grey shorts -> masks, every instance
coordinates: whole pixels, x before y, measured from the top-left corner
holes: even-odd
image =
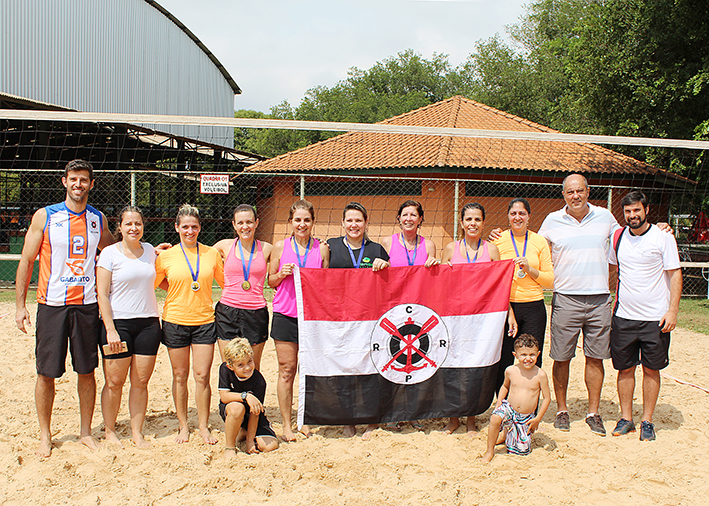
[[[551,331],[550,357],[556,361],[569,361],[574,357],[579,335],[583,331],[583,350],[586,357],[598,359],[607,359],[611,357],[610,350],[610,338],[612,311],[612,295],[608,294],[592,295],[567,295],[554,293],[552,300]]]

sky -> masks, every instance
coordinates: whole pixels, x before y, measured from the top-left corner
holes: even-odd
[[[265,112],[285,99],[294,107],[299,104],[307,90],[319,85],[331,87],[345,78],[350,67],[369,69],[376,63],[407,49],[412,49],[429,60],[434,53],[448,54],[451,65],[461,64],[473,50],[477,41],[498,35],[507,38],[506,26],[518,22],[527,2],[521,0],[190,0],[157,0],[160,4],[190,29],[221,62],[243,91],[235,97],[235,109],[252,109]]]

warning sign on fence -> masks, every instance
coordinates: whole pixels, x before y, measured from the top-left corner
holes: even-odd
[[[229,194],[229,174],[201,174],[200,183],[200,192],[203,194]]]

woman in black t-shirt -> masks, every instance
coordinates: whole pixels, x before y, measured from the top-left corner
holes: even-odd
[[[368,239],[366,233],[368,222],[368,215],[366,209],[359,202],[351,202],[344,207],[342,224],[346,234],[340,238],[329,239],[327,243],[330,249],[330,259],[329,268],[372,268],[375,272],[389,267],[389,255],[381,245]],[[379,426],[375,424],[369,424],[361,438],[368,441],[371,437],[371,432]],[[349,425],[344,428],[343,432],[346,437],[353,437],[356,433],[355,425]]]
[[[330,268],[371,268],[376,271],[389,267],[389,256],[384,248],[380,244],[367,239],[366,232],[368,224],[368,217],[366,209],[359,202],[351,202],[344,207],[342,224],[345,230],[344,236],[327,240],[327,244],[330,249]]]

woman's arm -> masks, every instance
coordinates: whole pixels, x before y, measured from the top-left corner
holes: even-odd
[[[224,239],[219,241],[212,246],[218,251],[224,260],[228,254],[230,246],[231,246],[232,240],[228,239]]]
[[[155,264],[156,276],[154,284],[155,288],[160,288],[167,291],[168,284],[165,266],[164,267],[165,254],[161,252],[156,259]]]
[[[221,255],[216,255],[216,258],[214,270],[214,277],[218,284],[223,290],[224,286],[224,264]]]
[[[292,269],[286,269],[290,264],[285,264],[282,271],[279,269],[280,259],[283,253],[283,249],[285,246],[285,241],[279,241],[274,246],[270,258],[268,273],[268,285],[272,288],[277,288],[288,275],[292,273]]]
[[[392,240],[391,236],[387,236],[382,238],[380,243],[387,253],[390,254],[391,252],[392,244]]]
[[[107,341],[112,352],[116,353],[120,352],[120,337],[115,329],[109,297],[112,280],[112,272],[104,268],[99,266],[96,271],[97,298],[107,336]]]
[[[492,261],[498,261],[500,260],[500,256],[499,249],[494,243],[488,242],[488,253]]]
[[[424,265],[427,267],[430,267],[439,263],[436,257],[436,247],[434,242],[426,238],[425,244],[427,255],[427,259]]]
[[[447,263],[450,265],[451,258],[452,259],[455,248],[458,244],[456,240],[452,242],[447,244],[444,249],[442,254],[441,263]]]
[[[322,262],[322,268],[329,268],[330,254],[330,250],[326,242],[321,242],[320,245],[320,251]]]
[[[541,239],[539,253],[539,265],[538,274],[535,279],[542,286],[546,288],[553,288],[554,280],[554,273],[550,249],[547,241],[540,236],[537,236]]]
[[[271,254],[272,254],[274,248],[272,244],[270,243],[261,241],[262,248],[262,252],[264,259],[267,265],[269,263]]]

